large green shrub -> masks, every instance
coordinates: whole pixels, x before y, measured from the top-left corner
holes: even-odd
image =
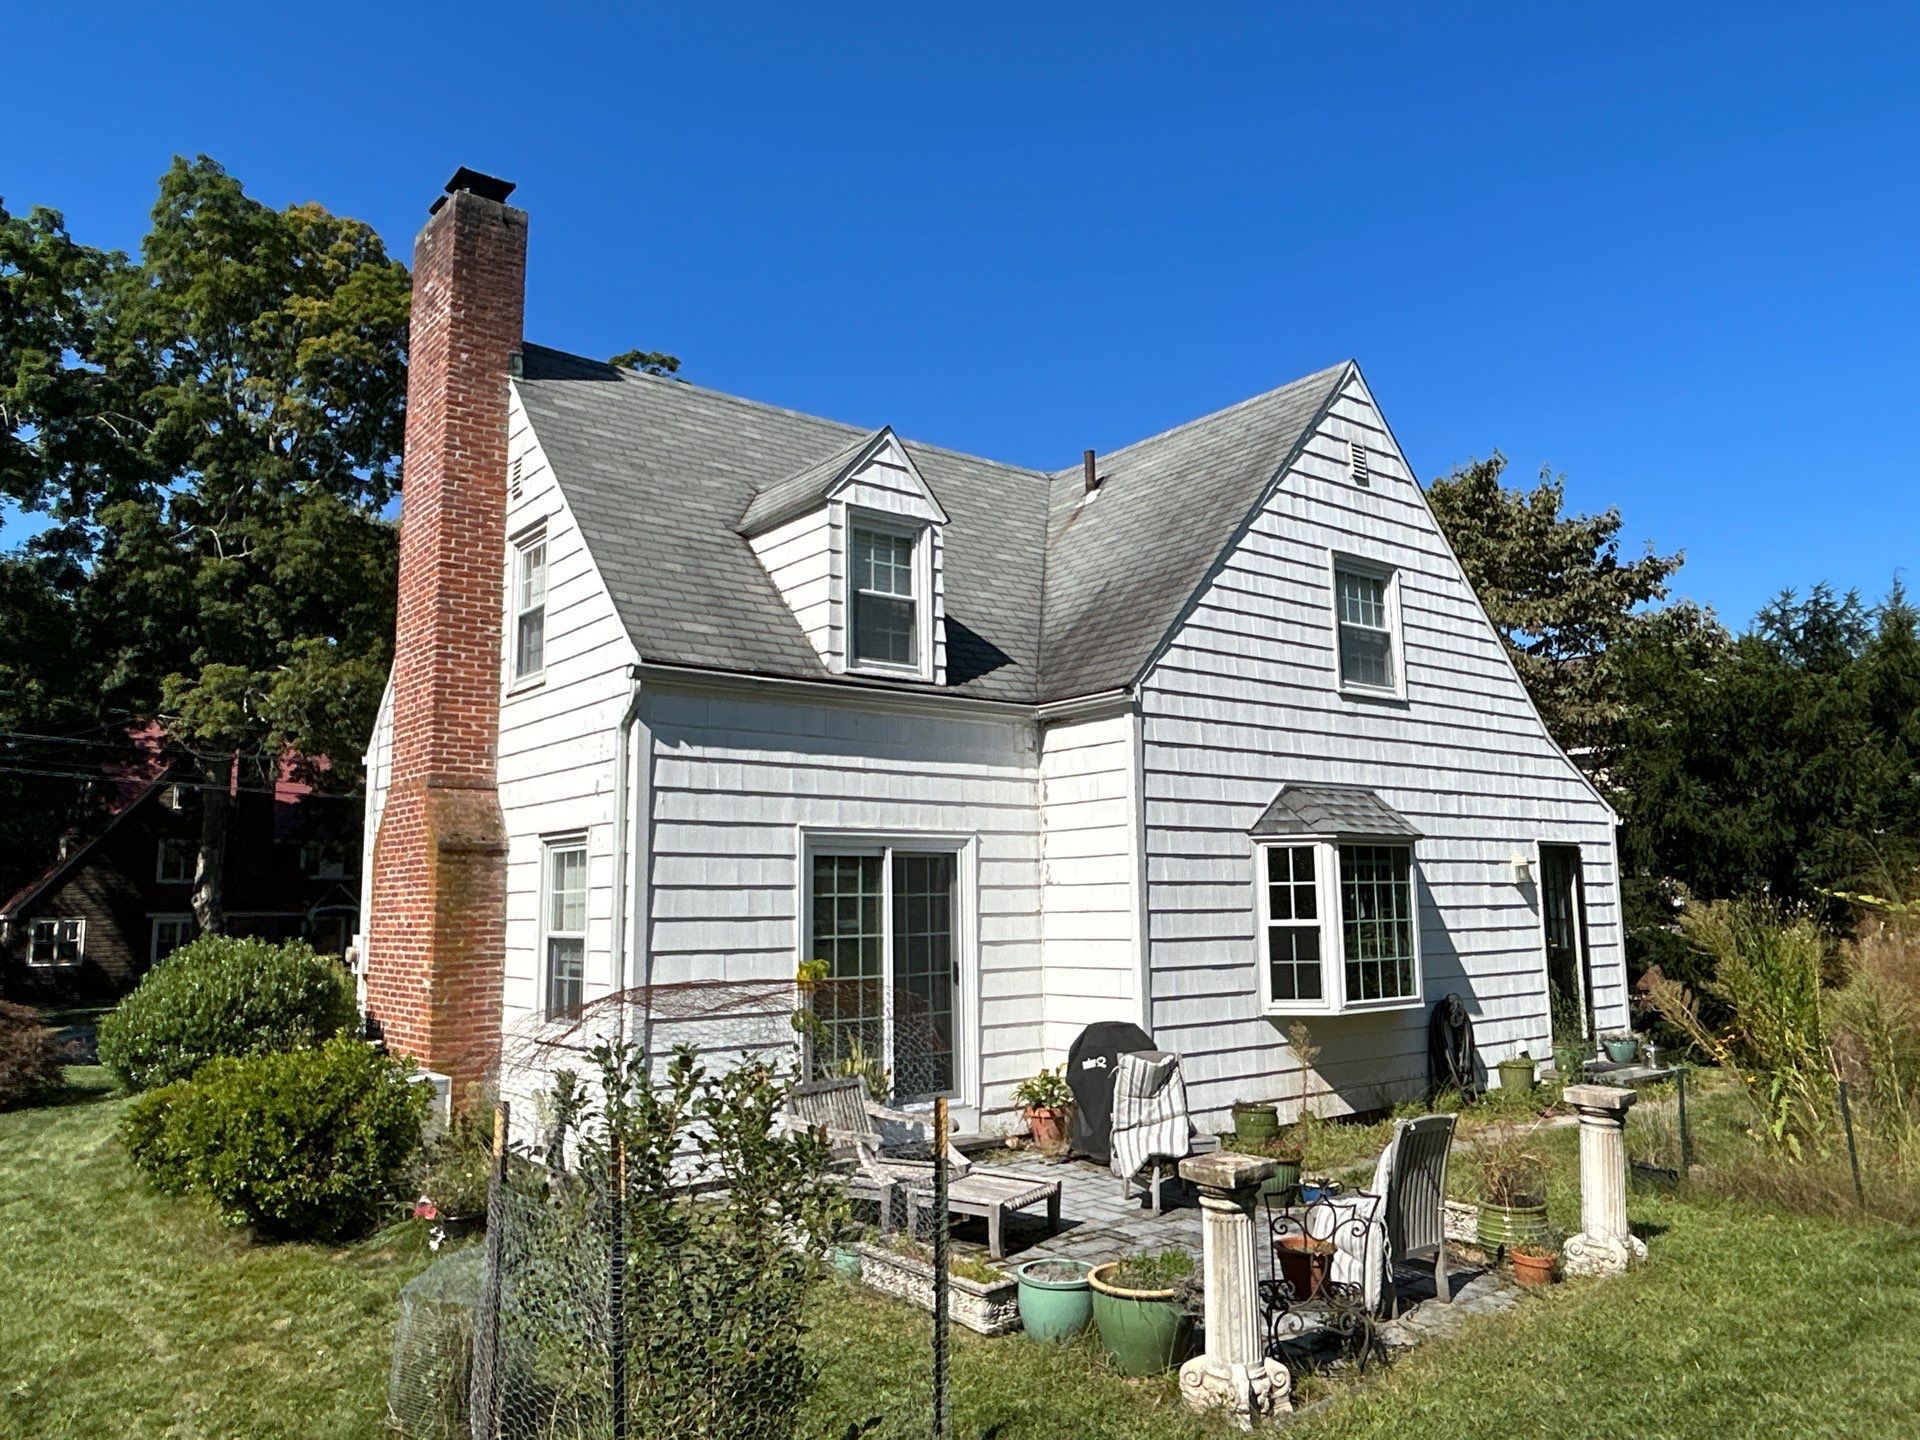
[[[397,1199],[412,1175],[429,1098],[426,1088],[410,1082],[411,1065],[388,1058],[362,1042],[340,1036],[315,1049],[209,1061],[191,1078],[137,1099],[123,1123],[122,1137],[132,1158],[160,1190],[207,1195],[230,1223],[249,1225],[263,1237],[337,1239],[364,1231]]]
[[[20,1005],[0,1002],[0,1109],[27,1102],[57,1089],[64,1079],[59,1043],[52,1030],[41,1023],[33,1011]]]
[[[205,1062],[218,1057],[245,1057],[315,1046],[358,1025],[354,979],[337,958],[317,956],[303,941],[281,943],[207,935],[183,947],[158,964],[99,1026],[99,1057],[129,1089],[142,1090],[188,1077]]]

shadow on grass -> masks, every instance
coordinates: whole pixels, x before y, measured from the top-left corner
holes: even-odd
[[[65,1080],[60,1089],[36,1101],[32,1107],[36,1109],[53,1109],[100,1103],[113,1097],[116,1092],[116,1086],[110,1073],[98,1066],[67,1066],[65,1073]]]

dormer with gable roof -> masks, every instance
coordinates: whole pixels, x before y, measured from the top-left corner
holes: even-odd
[[[907,449],[889,426],[880,428],[755,493],[737,525],[831,673],[946,683],[943,528],[948,516]]]

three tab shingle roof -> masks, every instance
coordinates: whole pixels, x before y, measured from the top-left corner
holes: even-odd
[[[1263,495],[1330,403],[1351,368],[1345,363],[1103,457],[1097,495],[1085,500],[1080,466],[1050,474],[905,441],[905,448],[949,518],[943,532],[949,693],[1029,703],[1120,689],[1137,679]],[[831,674],[738,529],[749,514],[762,518],[787,508],[788,490],[819,488],[874,432],[528,345],[518,383],[523,405],[643,661],[889,688],[925,686]]]

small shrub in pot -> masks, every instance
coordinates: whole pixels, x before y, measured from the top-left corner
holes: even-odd
[[[223,936],[203,936],[167,956],[99,1025],[99,1056],[129,1090],[143,1090],[186,1078],[210,1059],[246,1057],[310,1047],[358,1028],[358,1011],[353,977],[337,958],[316,955],[304,942],[277,943]]]
[[[1184,1361],[1191,1350],[1200,1295],[1191,1255],[1172,1249],[1156,1253],[1146,1252],[1095,1267],[1088,1275],[1095,1326],[1118,1371],[1137,1376],[1160,1373]]]
[[[1479,1208],[1478,1237],[1483,1246],[1493,1251],[1525,1243],[1544,1243],[1549,1235],[1545,1192],[1547,1168],[1544,1160],[1529,1147],[1530,1132],[1483,1146],[1479,1152],[1481,1204]]]

